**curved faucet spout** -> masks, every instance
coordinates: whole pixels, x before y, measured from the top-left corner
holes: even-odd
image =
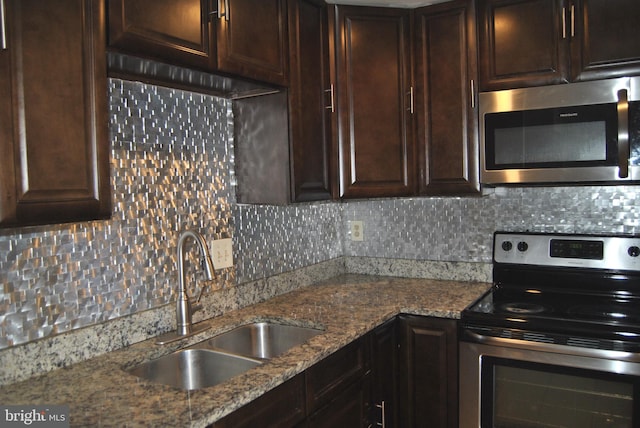
[[[208,247],[204,238],[200,233],[189,230],[181,232],[178,243],[177,251],[179,278],[176,306],[177,335],[182,336],[188,335],[192,331],[191,312],[191,306],[190,301],[186,287],[186,275],[184,267],[184,261],[186,257],[185,250],[185,243],[190,237],[196,242],[199,247],[201,255],[204,260],[204,264],[207,280],[213,280],[215,277],[215,269],[211,259]],[[201,297],[204,285],[201,289],[200,295]]]

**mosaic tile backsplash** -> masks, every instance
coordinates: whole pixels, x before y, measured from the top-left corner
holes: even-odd
[[[412,198],[310,203],[287,206],[253,206],[236,204],[234,184],[233,123],[231,101],[200,94],[111,78],[109,84],[112,188],[114,205],[112,220],[0,231],[0,349],[165,305],[173,300],[177,278],[175,252],[179,231],[189,227],[202,231],[207,240],[233,237],[235,268],[221,270],[213,288],[231,287],[343,256],[490,263],[492,233],[496,230],[520,230],[605,233],[640,233],[640,210],[636,203],[639,190],[637,186],[516,188],[490,190],[486,196],[471,198]],[[348,229],[350,220],[364,221],[364,242],[351,241]],[[192,273],[191,279],[200,279],[199,273]]]

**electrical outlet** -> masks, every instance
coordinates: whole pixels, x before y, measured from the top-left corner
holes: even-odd
[[[215,269],[229,268],[233,266],[233,260],[232,239],[228,238],[223,239],[215,240],[212,243],[210,251],[211,251],[212,259]]]
[[[364,240],[364,236],[363,223],[362,221],[350,221],[350,230],[351,240],[354,241],[362,241]]]

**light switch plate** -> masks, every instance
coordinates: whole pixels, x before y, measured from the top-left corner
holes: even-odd
[[[215,269],[229,268],[233,266],[233,261],[232,238],[226,238],[213,241],[210,249]]]

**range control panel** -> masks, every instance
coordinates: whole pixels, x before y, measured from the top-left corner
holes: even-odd
[[[581,267],[599,269],[624,270],[640,270],[640,237],[626,236],[616,236],[553,234],[498,232],[494,233],[494,261],[499,263],[567,267]]]

